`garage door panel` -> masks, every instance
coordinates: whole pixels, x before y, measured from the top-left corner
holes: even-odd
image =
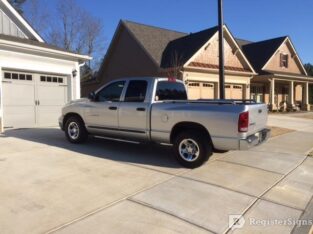
[[[11,127],[18,128],[32,127],[34,126],[36,121],[35,116],[35,107],[33,106],[7,106],[5,107],[4,116],[4,127],[7,128],[13,128]]]
[[[201,98],[201,94],[200,83],[198,82],[193,82],[188,84],[188,98],[191,100],[197,100]]]
[[[58,126],[58,119],[61,114],[61,109],[68,100],[68,90],[67,83],[68,81],[66,77],[58,76],[54,76],[5,71],[3,74],[4,80],[3,84],[4,122],[4,126],[7,127],[19,128],[41,126]]]
[[[229,85],[225,85],[225,95],[226,99],[243,99],[243,85],[231,85],[227,84]]]
[[[241,85],[233,85],[232,94],[233,99],[242,99],[243,97],[243,86]]]
[[[38,86],[37,93],[37,99],[40,100],[40,105],[63,106],[66,103],[67,99],[67,87],[63,86]]]
[[[201,92],[201,99],[214,99],[214,84],[210,83],[202,83]]]
[[[59,118],[61,114],[61,110],[62,106],[38,106],[37,109],[37,125],[40,126],[56,126],[58,123],[58,118]]]
[[[4,100],[3,101],[4,106],[19,106],[30,105],[34,105],[35,101],[35,89],[33,83],[27,84],[18,82],[14,83],[3,83],[3,96],[5,96]]]
[[[232,99],[231,88],[231,86],[230,85],[226,85],[225,88],[225,98],[228,99]]]

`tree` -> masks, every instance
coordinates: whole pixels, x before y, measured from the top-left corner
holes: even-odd
[[[92,62],[87,65],[94,71],[98,69],[98,62],[103,56],[104,52],[103,26],[102,21],[82,8],[77,2],[77,0],[58,0],[53,3],[54,9],[45,7],[50,3],[46,0],[28,0],[24,7],[25,11],[25,16],[33,27],[45,38],[46,42],[67,50],[77,53],[84,54],[91,56],[94,58]],[[88,75],[90,72],[88,69]]]
[[[308,63],[304,65],[305,68],[308,74],[308,75],[313,76],[313,65],[309,63]]]
[[[22,6],[25,2],[27,0],[8,0],[9,3],[21,14],[23,13]]]
[[[183,58],[181,54],[180,54],[176,50],[172,52],[170,58],[170,62],[169,67],[167,71],[167,75],[168,77],[172,77],[177,79],[181,79],[181,75],[183,63]]]

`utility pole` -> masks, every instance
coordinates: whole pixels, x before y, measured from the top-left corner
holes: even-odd
[[[218,0],[218,16],[219,40],[219,87],[220,99],[225,99],[225,81],[224,62],[224,35],[223,28],[224,24],[223,15],[223,0]]]

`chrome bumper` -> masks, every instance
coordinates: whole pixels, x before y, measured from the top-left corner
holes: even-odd
[[[240,150],[246,150],[258,145],[259,145],[265,142],[270,138],[271,134],[271,130],[269,129],[264,129],[254,134],[247,137],[248,138],[242,139],[240,141]]]

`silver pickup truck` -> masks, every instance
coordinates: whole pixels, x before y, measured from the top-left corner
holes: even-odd
[[[268,139],[270,135],[270,130],[266,129],[267,117],[267,106],[263,104],[257,104],[252,101],[228,100],[221,101],[213,100],[204,100],[192,101],[188,100],[185,86],[182,81],[164,78],[128,78],[114,81],[104,86],[95,92],[90,94],[88,99],[82,99],[70,102],[63,108],[59,123],[67,138],[72,143],[82,143],[87,139],[88,135],[103,136],[118,139],[130,140],[140,142],[151,142],[169,144],[173,145],[176,157],[183,166],[190,168],[194,168],[203,164],[212,153],[214,149],[219,150],[244,150],[260,144]]]

